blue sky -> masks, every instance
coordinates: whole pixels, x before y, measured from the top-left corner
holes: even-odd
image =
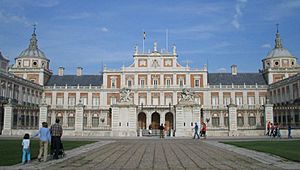
[[[110,68],[120,68],[122,64],[129,65],[133,62],[132,56],[136,43],[142,49],[143,30],[148,34],[145,43],[145,49],[152,49],[154,40],[158,42],[158,49],[165,48],[165,33],[167,28],[169,33],[169,50],[172,44],[176,44],[179,55],[178,59],[183,66],[188,61],[191,67],[202,68],[204,64],[208,63],[209,72],[230,71],[231,64],[237,64],[239,72],[257,72],[261,67],[261,61],[273,47],[276,29],[276,23],[280,24],[279,28],[284,47],[288,48],[293,55],[300,57],[300,0],[237,0],[227,1],[196,0],[192,1],[172,0],[167,1],[141,0],[116,0],[112,1],[96,0],[83,1],[71,0],[0,0],[0,48],[3,54],[11,60],[11,64],[21,51],[27,48],[32,31],[32,25],[36,22],[39,48],[43,51],[51,61],[50,66],[56,75],[59,66],[65,67],[66,74],[74,74],[77,66],[83,67],[85,74],[98,74],[104,63]]]

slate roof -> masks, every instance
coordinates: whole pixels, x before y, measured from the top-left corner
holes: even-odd
[[[257,82],[257,85],[267,85],[267,84],[262,74],[263,73],[237,73],[237,75],[233,75],[230,73],[208,73],[208,83],[211,85],[219,85],[220,83],[223,85],[232,85],[230,84],[239,85],[244,85],[244,83],[247,85],[255,85]]]
[[[52,75],[51,77],[46,84],[46,86],[52,86],[56,85],[57,86],[65,86],[66,84],[69,86],[78,86],[76,85],[83,86],[90,86],[88,85],[95,86],[101,86],[103,81],[102,75],[83,75],[79,76],[73,75],[63,75],[65,76]]]

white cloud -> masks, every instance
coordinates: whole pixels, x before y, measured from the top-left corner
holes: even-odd
[[[260,46],[262,47],[260,48],[269,48],[267,49],[271,48],[271,44],[264,44]]]
[[[218,68],[216,71],[216,72],[221,73],[226,73],[227,71],[227,69],[225,68]]]
[[[102,27],[101,30],[103,32],[108,32],[109,31],[106,27]]]
[[[68,15],[58,16],[54,17],[53,19],[58,20],[75,20],[84,19],[92,16],[90,15],[92,14],[85,12],[81,12],[83,13],[73,13],[69,15],[67,14]]]
[[[246,7],[247,0],[237,0],[236,2],[235,9],[235,13],[233,17],[233,21],[232,19],[231,24],[237,29],[241,28],[240,27],[240,19],[242,16],[243,15],[242,10],[243,9]]]
[[[30,21],[24,16],[15,15],[15,14],[8,13],[2,10],[0,10],[0,21],[6,23],[17,23],[24,24],[22,25],[28,26],[32,25]]]

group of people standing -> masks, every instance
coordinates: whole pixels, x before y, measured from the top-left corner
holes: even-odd
[[[43,161],[47,161],[48,152],[48,148],[49,142],[51,145],[51,150],[50,148],[51,156],[53,153],[53,159],[58,159],[58,156],[61,145],[61,137],[63,132],[62,127],[59,123],[61,121],[58,119],[56,119],[55,124],[52,125],[49,130],[47,122],[43,122],[41,127],[31,138],[38,136],[40,141],[39,143],[40,147],[38,157],[38,161],[41,162],[43,156]],[[22,155],[22,163],[25,164],[27,158],[27,163],[29,163],[31,159],[30,152],[30,134],[26,133],[23,138],[22,144],[23,148]]]
[[[200,137],[204,137],[205,140],[206,138],[206,124],[203,122],[201,122],[201,128],[200,135],[199,137],[198,129],[199,131],[199,127],[196,121],[195,124],[195,125],[193,129],[194,131],[194,135],[193,139],[197,138],[196,137],[196,135],[199,140],[200,138]]]
[[[281,124],[275,123],[271,123],[270,120],[267,124],[267,133],[265,135],[275,138],[276,137],[281,138],[280,125]],[[288,139],[292,138],[291,133],[291,125],[288,125]]]

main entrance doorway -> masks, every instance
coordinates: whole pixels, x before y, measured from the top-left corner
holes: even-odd
[[[174,129],[173,125],[174,123],[173,122],[174,118],[172,113],[170,112],[168,112],[165,116],[165,124],[167,125],[165,125],[168,130],[173,129]]]
[[[159,113],[155,112],[154,112],[151,117],[151,122],[153,130],[154,129],[159,129],[160,121],[160,117]]]
[[[146,129],[146,114],[144,112],[140,112],[138,115],[138,125],[139,129]]]

